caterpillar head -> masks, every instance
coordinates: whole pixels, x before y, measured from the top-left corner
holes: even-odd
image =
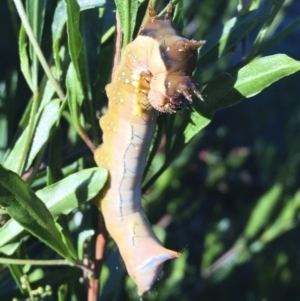
[[[185,101],[192,102],[192,95],[195,94],[201,101],[203,99],[192,78],[192,73],[196,67],[197,57],[197,48],[204,44],[203,40],[198,42],[193,40],[190,41],[178,36],[173,36],[165,39],[163,44],[159,48],[159,56],[155,61],[155,68],[150,67],[150,71],[156,69],[150,84],[150,90],[148,96],[149,101],[152,106],[159,111],[166,112],[175,112],[181,109],[187,103]]]
[[[195,94],[201,101],[203,99],[192,78],[192,73],[196,67],[198,54],[197,49],[203,45],[205,41],[188,40],[182,37],[174,27],[170,17],[172,7],[171,3],[165,16],[159,18],[155,13],[151,1],[149,5],[150,18],[139,34],[152,37],[153,41],[152,54],[149,60],[149,69],[153,76],[150,85],[150,90],[148,97],[150,104],[159,111],[166,112],[175,112],[179,110],[188,102],[192,102],[192,95]]]

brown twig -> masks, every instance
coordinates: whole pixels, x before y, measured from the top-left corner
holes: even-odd
[[[170,214],[165,214],[165,215],[161,217],[161,218],[156,224],[156,226],[163,228],[161,229],[166,229],[171,223],[173,220],[173,216]]]
[[[78,132],[78,133],[88,147],[92,152],[93,154],[96,149],[96,147],[93,143],[89,137],[83,129],[79,129]]]
[[[25,181],[27,181],[32,177],[34,169],[32,166],[31,168],[22,175],[22,179]],[[38,170],[40,171],[45,169],[46,167],[45,163],[42,162],[39,167]]]
[[[103,217],[101,212],[99,212],[99,216],[98,231],[95,246],[95,258],[93,266],[92,265],[93,271],[93,277],[89,280],[88,295],[88,301],[96,301],[99,294],[100,293],[99,288],[99,281],[101,274],[102,267],[103,261],[106,245],[108,234],[105,225]]]

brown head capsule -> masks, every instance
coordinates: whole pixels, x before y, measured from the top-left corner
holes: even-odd
[[[156,110],[164,112],[175,112],[183,107],[187,99],[190,103],[192,100],[192,95],[195,94],[199,99],[204,100],[200,92],[196,87],[192,78],[192,73],[196,67],[198,54],[197,50],[206,42],[204,41],[187,40],[176,30],[170,18],[172,10],[172,4],[169,5],[166,15],[162,17],[157,16],[151,3],[149,3],[150,13],[150,18],[139,34],[139,36],[146,36],[152,38],[151,50],[148,51],[149,55],[148,60],[149,70],[153,76],[148,97],[150,103]]]

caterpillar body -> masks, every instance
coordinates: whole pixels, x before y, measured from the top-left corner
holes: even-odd
[[[170,19],[172,4],[168,7],[167,13],[162,17],[157,16],[150,0],[148,9],[150,17],[147,23],[141,29],[138,36],[125,48],[120,65],[116,68],[111,83],[106,86],[106,91],[109,101],[107,114],[99,119],[103,134],[103,144],[96,150],[94,155],[97,165],[109,170],[109,179],[104,192],[96,202],[103,214],[107,230],[115,241],[119,249],[129,275],[137,285],[139,296],[150,290],[154,282],[160,275],[164,261],[179,257],[179,253],[165,248],[155,235],[141,205],[141,183],[146,161],[147,155],[155,129],[158,112],[175,112],[183,107],[186,101],[191,102],[193,93],[201,99],[203,98],[193,82],[191,75],[196,66],[197,54],[197,49],[203,45],[204,41],[187,40],[177,32]]]

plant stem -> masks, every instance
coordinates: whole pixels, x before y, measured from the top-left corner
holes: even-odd
[[[87,300],[90,301],[94,301],[98,300],[99,292],[99,281],[101,274],[102,267],[104,255],[106,247],[107,240],[108,234],[105,225],[103,217],[103,216],[100,211],[99,214],[99,219],[98,230],[95,247],[95,256],[94,263],[92,267],[93,269],[93,273],[94,277],[90,279],[89,283]]]
[[[22,259],[6,258],[0,257],[0,263],[3,264],[23,265],[29,265],[48,266],[56,266],[60,265],[67,266],[74,266],[80,268],[84,271],[90,274],[94,273],[93,272],[93,268],[92,270],[89,266],[85,265],[80,261],[76,261],[76,265],[65,260],[40,260]]]

